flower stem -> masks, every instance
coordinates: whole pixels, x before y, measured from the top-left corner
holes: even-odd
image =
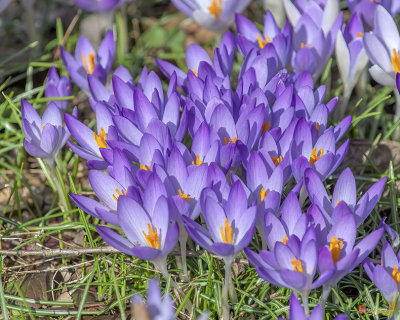
[[[303,305],[304,310],[306,314],[307,319],[309,315],[309,308],[308,299],[309,293],[307,292],[308,293],[303,293],[301,294]]]
[[[62,212],[64,212],[68,211],[68,207],[63,189],[61,185],[57,176],[55,168],[54,161],[50,161],[45,159],[45,161],[44,162],[48,170],[49,174],[50,175],[46,175],[49,181],[50,185],[54,186],[58,194],[59,202],[60,200],[61,205],[60,207]]]
[[[180,244],[181,260],[183,273],[183,277],[186,279],[188,279],[187,259],[186,254],[186,245],[188,237],[188,235],[184,228],[184,226],[181,226],[180,230],[179,243]]]
[[[331,289],[331,287],[329,286],[323,286],[323,290],[320,302],[320,305],[322,310],[323,320],[325,317],[325,309],[326,303],[330,293]]]
[[[222,320],[229,320],[230,311],[230,307],[228,301],[228,296],[229,286],[231,275],[231,269],[232,259],[230,258],[226,258],[225,261],[225,275],[224,284],[222,290]]]

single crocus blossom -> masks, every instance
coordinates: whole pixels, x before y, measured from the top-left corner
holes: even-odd
[[[211,189],[206,189],[202,192],[206,195],[202,205],[203,216],[206,222],[207,230],[197,223],[190,219],[184,216],[182,218],[185,224],[185,228],[192,239],[205,249],[218,255],[224,258],[225,264],[225,280],[222,292],[222,304],[223,308],[222,315],[223,319],[229,319],[228,291],[229,283],[231,276],[231,264],[235,256],[249,244],[253,236],[256,216],[256,210],[255,206],[248,207],[248,200],[241,182],[237,181],[232,186],[228,198],[225,203],[219,203],[217,194]]]
[[[105,83],[112,66],[115,48],[114,38],[112,30],[108,31],[101,44],[98,50],[96,51],[91,44],[88,39],[81,35],[78,40],[75,51],[75,58],[61,46],[60,51],[63,62],[73,81],[84,91],[89,95],[90,93],[88,82],[88,75],[92,75],[98,79],[103,83]]]
[[[399,270],[400,266],[400,254],[396,255],[389,243],[385,241],[383,244],[381,256],[381,263],[376,265],[372,264],[374,263],[368,259],[365,260],[363,264],[364,269],[371,280],[376,286],[390,305],[394,305],[399,302],[396,298],[400,291],[399,282],[400,284],[400,274]],[[393,319],[396,319],[398,316],[398,308],[396,308],[395,313]]]
[[[106,242],[120,251],[129,255],[134,255],[141,259],[152,261],[156,268],[168,279],[168,273],[166,263],[166,257],[173,249],[178,241],[179,233],[179,227],[177,222],[170,223],[170,217],[167,200],[164,196],[152,200],[150,205],[143,206],[129,196],[121,195],[117,205],[117,212],[119,223],[127,238],[123,237],[108,227],[100,226],[96,228],[99,233]]]
[[[363,38],[365,50],[372,64],[373,64],[369,71],[373,79],[382,85],[392,87],[396,94],[397,92],[397,88],[396,79],[397,75],[400,71],[400,38],[397,26],[391,14],[382,6],[378,6],[375,13],[375,27],[373,32],[366,33]],[[395,115],[398,119],[400,116],[400,95],[396,95],[396,111]]]
[[[60,110],[54,102],[50,102],[41,118],[31,104],[22,98],[21,104],[22,127],[25,135],[24,144],[25,150],[32,156],[45,159],[52,168],[56,157],[58,153],[67,141],[70,135],[68,129],[63,126],[63,118]],[[72,118],[76,120],[77,112],[77,108],[75,108],[72,115],[68,115]]]
[[[354,176],[349,168],[346,168],[340,175],[334,187],[332,199],[330,199],[322,182],[317,173],[310,169],[306,169],[304,174],[305,180],[305,185],[310,199],[313,204],[317,205],[328,225],[331,225],[332,214],[335,208],[341,203],[345,203],[350,209],[354,216],[357,227],[367,218],[379,200],[386,182],[386,176],[375,183],[365,192],[361,198],[357,201],[357,193],[356,184]]]
[[[96,131],[93,131],[74,117],[67,114],[64,115],[66,125],[71,134],[79,144],[68,143],[72,150],[81,157],[87,160],[87,164],[89,168],[98,169],[105,169],[107,166],[100,151],[100,149],[109,147],[107,146],[108,140],[118,140],[118,133],[114,126],[112,119],[112,115],[106,104],[102,103],[96,103],[96,119],[97,127]]]
[[[68,77],[64,76],[60,78],[55,67],[51,67],[48,72],[45,87],[45,95],[47,98],[56,97],[66,97],[71,95],[72,87],[71,82]],[[64,113],[68,105],[68,100],[56,100],[54,102],[61,111]]]
[[[346,111],[347,104],[353,90],[353,89],[359,80],[361,74],[366,67],[369,61],[363,45],[362,39],[364,34],[364,30],[361,22],[356,12],[349,21],[345,28],[343,33],[339,30],[337,35],[336,44],[336,59],[338,67],[344,86],[344,101],[341,107],[342,109],[340,119]]]
[[[240,0],[242,1],[233,0],[172,0],[172,3],[181,11],[188,16],[194,19],[198,24],[207,29],[214,31],[221,32],[228,28],[231,23],[233,22],[235,13],[240,13],[247,7],[251,0]]]

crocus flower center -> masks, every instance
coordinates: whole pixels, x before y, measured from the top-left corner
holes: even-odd
[[[182,193],[182,190],[180,189],[178,189],[179,197],[187,201],[188,203],[190,199],[190,195],[185,194],[187,193]]]
[[[323,149],[321,149],[320,148],[319,153],[316,148],[313,148],[310,156],[309,162],[311,166],[314,165],[314,164],[318,159],[322,157],[324,153]]]
[[[265,131],[269,131],[271,126],[271,121],[266,122],[268,123],[264,122],[262,125],[262,134],[266,133],[265,132]]]
[[[301,261],[295,258],[294,257],[291,261],[291,263],[293,266],[293,270],[300,273],[303,273],[303,269],[302,266]]]
[[[224,243],[232,244],[233,232],[232,228],[229,223],[228,218],[225,218],[225,224],[224,228],[222,225],[220,228],[221,232],[221,236]]]
[[[288,237],[286,233],[285,236],[283,240],[282,241],[284,245],[287,245],[288,239]]]
[[[270,38],[268,36],[264,36],[264,38],[263,40],[260,34],[257,34],[258,43],[260,48],[261,49],[262,49],[268,44],[272,42]]]
[[[309,47],[311,47],[311,45],[312,44],[308,43],[301,42],[300,48],[301,47],[302,48],[306,46]]]
[[[159,237],[157,231],[157,229],[152,227],[150,223],[148,223],[148,234],[145,233],[145,231],[142,231],[143,234],[150,247],[157,249],[159,249]]]
[[[106,143],[107,137],[106,133],[103,128],[101,128],[100,132],[97,136],[95,132],[93,132],[93,136],[96,142],[100,149],[101,148],[107,148],[107,144]]]
[[[213,0],[211,4],[208,8],[210,14],[214,15],[215,19],[218,19],[223,10],[222,3],[222,1],[220,0]]]
[[[123,194],[126,195],[127,195],[127,191],[124,190],[123,193],[117,188],[115,190],[117,195],[113,194],[113,197],[115,201],[118,201],[119,196]]]
[[[330,249],[334,263],[337,263],[339,259],[341,251],[343,244],[343,242],[336,237],[332,237],[330,243]]]
[[[147,171],[150,171],[151,164],[151,160],[150,162],[150,165],[147,166],[143,164],[140,164],[139,168]]]
[[[271,160],[272,160],[276,167],[282,162],[283,158],[282,156],[277,157],[271,156]]]
[[[398,266],[394,266],[396,267],[393,267],[392,273],[392,277],[396,282],[397,285],[399,285],[400,279],[400,274],[398,270]]]
[[[320,131],[320,126],[318,122],[316,124],[316,129],[319,134]]]
[[[399,73],[400,71],[400,57],[397,52],[396,49],[393,49],[393,56],[391,58],[392,65],[395,72],[395,73]]]
[[[262,188],[259,194],[260,196],[260,201],[263,202],[263,201],[268,193],[269,192],[266,192],[265,188]]]
[[[363,33],[361,32],[359,32],[355,35],[360,38],[361,37],[363,37]]]
[[[82,58],[85,70],[86,70],[87,74],[93,74],[95,66],[95,55],[92,50],[88,56],[88,60],[87,62],[86,58],[84,54],[82,54]],[[89,66],[88,64],[89,62]]]
[[[198,77],[198,73],[195,69],[191,69],[191,70],[196,77]]]
[[[200,155],[197,154],[196,157],[196,161],[192,161],[192,164],[196,164],[196,166],[200,166],[203,162],[202,160],[201,162]]]
[[[237,139],[237,137],[236,137],[233,139],[229,138],[229,143],[232,143],[230,142],[235,143],[236,143]],[[226,137],[224,137],[224,145],[227,145],[228,143],[228,141]]]

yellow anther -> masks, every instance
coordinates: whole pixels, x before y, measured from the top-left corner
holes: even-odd
[[[223,10],[222,1],[220,0],[213,0],[211,4],[208,8],[210,14],[211,14],[216,18],[214,19],[218,19],[221,14]]]
[[[295,258],[294,257],[291,261],[291,263],[293,266],[293,270],[300,273],[303,273],[303,269],[302,266],[301,261]]]
[[[320,126],[318,122],[316,124],[316,129],[319,134],[320,131]]]
[[[263,49],[267,44],[272,43],[271,39],[267,36],[264,36],[265,40],[264,38],[263,40],[260,34],[257,34],[257,38],[260,49]]]
[[[139,168],[147,171],[150,171],[151,164],[152,163],[150,160],[150,165],[149,166],[143,165],[145,164],[140,164]]]
[[[185,194],[187,193],[182,193],[182,190],[180,189],[178,189],[179,197],[182,198],[188,202],[189,202],[190,199],[190,195]]]
[[[259,194],[260,196],[260,201],[263,202],[263,201],[268,193],[269,192],[266,192],[265,188],[262,188]]]
[[[150,247],[157,249],[159,249],[159,238],[156,227],[153,232],[153,228],[149,222],[148,225],[148,234],[145,233],[145,231],[142,231],[143,234]]]
[[[230,142],[235,143],[236,143],[237,139],[237,137],[236,137],[233,139],[229,138],[229,143],[232,143]],[[228,141],[226,137],[224,137],[224,145],[228,144]]]
[[[358,37],[363,37],[363,33],[361,32],[359,32],[355,35]]]
[[[44,124],[42,127],[42,132],[44,130],[45,126]]]
[[[287,245],[288,239],[288,237],[286,233],[285,236],[283,240],[282,241],[284,245]]]
[[[95,67],[95,54],[91,51],[88,57],[89,66],[88,66],[86,58],[84,54],[82,54],[82,58],[85,70],[86,70],[87,74],[93,74]]]
[[[309,162],[311,166],[314,165],[314,164],[318,159],[322,157],[324,153],[323,149],[320,149],[318,153],[316,148],[313,148],[310,156]]]
[[[272,160],[276,167],[282,162],[283,158],[282,156],[277,157],[271,156],[271,160]]]
[[[103,128],[101,128],[100,132],[97,136],[95,132],[93,132],[93,136],[97,144],[100,148],[107,148],[107,144],[106,143],[107,137],[106,133]]]
[[[337,263],[339,259],[342,247],[343,247],[343,242],[336,237],[332,237],[330,243],[330,249],[334,263]]]
[[[204,161],[201,161],[200,157],[197,153],[196,157],[196,161],[192,161],[192,164],[196,164],[196,166],[200,166],[203,162]]]
[[[124,190],[123,193],[117,188],[115,190],[117,194],[118,195],[113,194],[113,197],[115,201],[118,201],[119,196],[123,194],[126,195],[127,195],[127,191]]]
[[[311,44],[307,43],[304,43],[302,41],[300,47],[303,48],[304,46],[311,47]]]
[[[397,52],[396,49],[393,49],[393,56],[391,58],[392,65],[395,72],[395,73],[399,73],[400,71],[400,57]]]
[[[222,225],[220,228],[221,232],[221,236],[224,243],[232,244],[233,235],[233,231],[232,228],[229,223],[228,218],[225,218],[225,224],[224,228]]]
[[[397,285],[399,285],[400,279],[400,274],[398,270],[398,266],[395,266],[392,271],[392,277],[396,282]]]
[[[191,70],[194,74],[197,78],[198,77],[198,73],[195,69],[191,69]]]
[[[271,126],[271,121],[267,121],[269,122],[267,123],[264,122],[262,125],[262,134],[266,133],[265,132],[265,131],[269,131]]]

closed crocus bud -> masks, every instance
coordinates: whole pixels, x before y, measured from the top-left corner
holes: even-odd
[[[45,90],[45,95],[47,98],[56,97],[65,97],[70,95],[72,89],[71,82],[68,77],[64,76],[60,78],[57,72],[55,67],[51,67],[49,70],[46,81]],[[58,100],[54,102],[61,111],[64,113],[68,105],[68,100]]]
[[[41,118],[31,104],[22,98],[21,103],[22,125],[25,136],[24,145],[25,150],[31,155],[35,157],[46,159],[49,165],[53,165],[56,157],[61,148],[65,145],[70,135],[68,129],[63,126],[62,113],[54,102],[49,103],[49,104]],[[76,118],[77,114],[77,108],[75,108],[71,117]]]
[[[177,8],[188,16],[194,19],[198,24],[207,29],[214,31],[221,32],[228,28],[231,23],[233,22],[235,13],[240,13],[247,7],[251,0],[188,0],[172,0],[173,3]]]

